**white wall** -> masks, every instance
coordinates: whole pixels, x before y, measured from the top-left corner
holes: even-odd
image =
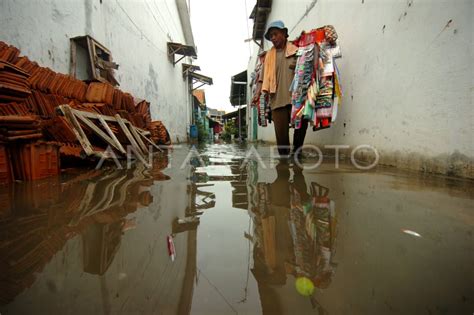
[[[376,1],[372,0],[347,0],[339,1],[319,0],[310,12],[296,25],[313,1],[309,0],[292,1],[274,0],[268,22],[281,18],[291,31],[290,39],[297,37],[300,32],[328,24],[335,25],[344,57],[337,61],[341,71],[344,96],[336,122],[330,129],[316,132],[308,131],[306,143],[322,145],[329,144],[347,144],[353,147],[363,143],[375,146],[381,155],[381,163],[407,168],[461,176],[474,177],[472,165],[474,154],[474,142],[472,134],[474,117],[473,110],[473,2],[468,0],[445,1],[407,0]],[[259,139],[275,142],[273,125],[258,130]],[[272,43],[265,41],[265,49],[269,49]],[[253,71],[253,63],[248,70]]]
[[[145,99],[151,102],[152,120],[162,120],[175,141],[178,136],[180,141],[186,140],[189,110],[189,102],[186,83],[183,79],[181,62],[174,67],[168,60],[166,42],[171,41],[184,43],[184,37],[176,5],[174,0],[144,1],[118,0],[52,0],[48,1],[32,0],[5,0],[0,2],[0,39],[19,48],[22,54],[44,66],[49,67],[57,72],[69,73],[70,38],[85,35],[90,35],[109,49],[112,53],[113,58],[120,66],[116,74],[122,90],[130,93],[137,98]]]

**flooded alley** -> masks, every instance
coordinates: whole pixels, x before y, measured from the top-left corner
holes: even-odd
[[[129,169],[71,170],[61,176],[30,182],[23,182],[0,188],[0,314],[388,314],[471,314],[474,308],[473,291],[473,181],[408,173],[387,168],[364,171],[342,162],[337,170],[330,160],[315,168],[308,167],[313,160],[306,159],[302,168],[286,160],[273,158],[270,146],[242,146],[227,144],[212,144],[196,148],[183,144],[156,156],[151,170],[138,164]]]

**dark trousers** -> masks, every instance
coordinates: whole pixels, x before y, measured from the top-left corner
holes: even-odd
[[[291,111],[291,105],[287,105],[287,106],[273,110],[272,111],[272,119],[274,124],[277,146],[278,144],[278,151],[280,155],[289,155],[290,151],[289,132],[290,119]],[[303,146],[304,141],[308,125],[308,120],[304,119],[300,129],[295,129],[294,133],[293,142],[293,148],[292,152],[295,153],[299,148]]]

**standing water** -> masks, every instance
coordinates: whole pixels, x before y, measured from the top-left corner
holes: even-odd
[[[471,314],[474,309],[473,290],[473,184],[469,181],[382,170],[362,171],[351,165],[326,162],[316,168],[311,167],[311,159],[300,166],[285,160],[273,158],[269,147],[242,147],[231,145],[211,145],[200,149],[181,147],[156,157],[151,170],[138,165],[126,170],[96,170],[68,173],[60,178],[14,184],[0,189],[0,314],[387,314]]]

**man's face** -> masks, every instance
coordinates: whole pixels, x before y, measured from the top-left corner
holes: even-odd
[[[279,49],[283,48],[286,42],[286,32],[283,30],[276,28],[271,28],[269,31],[269,36],[270,40],[273,44],[275,48]]]

